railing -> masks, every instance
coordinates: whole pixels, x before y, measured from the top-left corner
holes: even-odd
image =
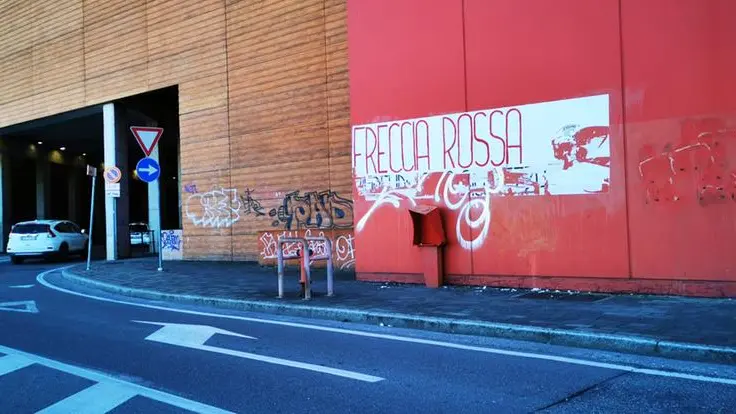
[[[307,241],[303,238],[279,238],[277,249],[278,273],[278,297],[283,298],[284,285],[283,281],[284,273],[284,260],[289,259],[300,258],[298,254],[294,255],[284,256],[282,246],[286,243],[300,243],[302,246],[302,250],[304,253],[302,260],[303,260],[302,266],[304,267],[306,275],[305,280],[305,299],[311,299],[310,275],[309,262],[309,250]]]
[[[325,253],[324,255],[316,255],[312,257],[312,260],[326,260],[327,272],[327,296],[333,296],[334,293],[333,288],[334,283],[333,278],[332,246],[330,240],[326,237],[304,237],[308,241],[312,241],[323,242],[325,247],[324,249]]]
[[[307,300],[311,299],[311,271],[310,266],[312,260],[327,260],[327,296],[334,296],[334,290],[333,268],[332,257],[332,248],[331,241],[325,237],[310,237],[302,238],[298,237],[286,238],[281,237],[278,241],[277,249],[278,281],[278,297],[283,299],[284,291],[284,260],[290,259],[301,258],[305,275],[304,292],[304,299]],[[284,255],[282,246],[287,243],[299,243],[302,247],[303,255],[296,254],[288,255]],[[309,247],[309,241],[324,243],[325,249],[325,253],[321,255],[316,255],[312,256]]]

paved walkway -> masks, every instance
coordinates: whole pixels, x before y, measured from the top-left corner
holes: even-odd
[[[607,334],[630,335],[658,340],[730,347],[736,348],[736,300],[632,295],[614,295],[472,287],[447,287],[432,289],[417,285],[357,282],[351,274],[336,273],[335,297],[325,297],[324,272],[315,271],[312,302],[305,302],[298,297],[299,287],[296,270],[290,270],[285,282],[287,297],[281,300],[277,299],[276,270],[252,264],[209,262],[166,262],[164,273],[157,272],[155,260],[136,259],[114,263],[95,263],[90,273],[78,266],[72,270],[78,276],[127,288],[142,289],[170,294],[193,295],[227,299],[270,302],[391,313],[530,326]]]

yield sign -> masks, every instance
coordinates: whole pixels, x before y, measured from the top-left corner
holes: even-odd
[[[148,158],[150,157],[160,138],[163,132],[163,128],[151,127],[142,127],[132,126],[130,129],[137,141],[139,145]]]

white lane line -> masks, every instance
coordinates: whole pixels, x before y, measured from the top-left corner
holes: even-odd
[[[121,386],[117,384],[105,383],[97,383],[46,408],[36,413],[39,414],[66,414],[70,413],[81,414],[93,414],[106,413],[121,405],[138,394],[128,387]]]
[[[37,276],[37,281],[48,288],[70,294],[95,300],[126,305],[186,314],[236,320],[314,330],[358,336],[435,346],[454,349],[551,361],[577,365],[595,367],[641,374],[731,385],[736,385],[736,379],[722,378],[643,368],[619,364],[615,364],[535,353],[532,353],[466,345],[416,338],[367,332],[290,322],[204,312],[131,302],[95,296],[72,291],[51,284],[44,278],[49,274],[72,266],[59,269],[53,269],[42,273]]]
[[[8,354],[0,358],[0,376],[2,376],[20,369],[24,368],[33,364],[34,363],[32,360],[16,355]]]
[[[317,365],[295,361],[266,356],[211,346],[203,345],[196,347],[190,347],[193,349],[197,349],[238,357],[248,359],[295,368],[298,368],[311,371],[372,383],[378,382],[384,380],[384,378],[338,369]]]
[[[0,352],[9,355],[22,358],[29,360],[33,363],[87,379],[91,381],[116,386],[122,389],[126,389],[135,394],[167,404],[197,413],[228,414],[235,414],[206,404],[194,401],[125,381],[88,369],[71,365],[18,350],[0,345]]]
[[[8,286],[9,288],[16,289],[26,289],[31,288],[35,286],[34,284],[30,284],[28,285],[16,285]]]

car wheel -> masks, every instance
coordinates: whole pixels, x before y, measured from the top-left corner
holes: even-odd
[[[81,258],[83,259],[87,259],[88,255],[88,242],[85,242],[84,246],[81,252],[80,253]]]
[[[17,265],[22,264],[24,260],[22,257],[12,256],[11,257],[11,263],[15,265]]]

